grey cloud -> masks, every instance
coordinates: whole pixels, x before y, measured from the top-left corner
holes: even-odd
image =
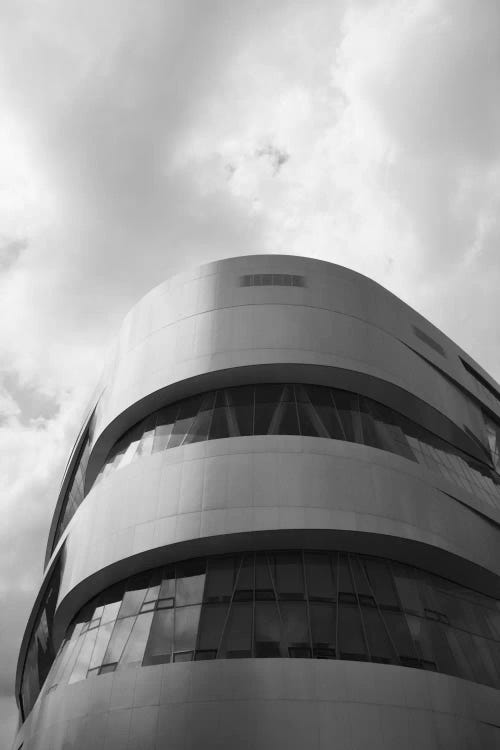
[[[6,271],[14,265],[28,245],[26,238],[20,239],[4,238],[0,237],[0,271]]]
[[[276,175],[284,164],[289,160],[290,156],[284,149],[281,149],[272,144],[267,144],[267,145],[257,150],[255,155],[258,157],[267,157],[273,168],[273,174]]]

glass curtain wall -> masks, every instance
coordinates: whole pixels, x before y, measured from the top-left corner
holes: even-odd
[[[55,567],[49,582],[37,615],[32,631],[27,651],[21,682],[21,710],[24,717],[30,712],[50,670],[55,658],[55,652],[52,641],[53,620],[58,597],[61,574],[61,560],[59,559]]]
[[[86,472],[90,454],[90,437],[88,428],[79,451],[79,454],[74,467],[64,496],[62,508],[59,518],[57,528],[54,537],[52,548],[54,550],[61,536],[84,498],[84,485]]]
[[[469,492],[479,496],[495,507],[500,508],[499,475],[489,466],[480,462],[392,409],[364,396],[330,387],[295,384],[263,384],[229,388],[197,395],[166,407],[150,415],[125,433],[112,448],[99,475],[100,479],[142,457],[190,443],[223,438],[254,435],[303,435],[361,443],[394,453],[421,464]]]
[[[500,602],[420,569],[380,558],[344,553],[301,550],[254,552],[197,559],[151,570],[134,576],[110,588],[88,603],[70,625],[47,680],[47,687],[70,683],[124,668],[183,661],[242,658],[309,658],[357,660],[393,664],[445,673],[500,688]]]
[[[356,442],[394,453],[421,464],[481,498],[494,507],[500,508],[500,477],[496,471],[393,410],[369,398],[350,392],[322,386],[294,384],[261,384],[223,389],[194,396],[156,411],[128,430],[113,446],[98,476],[98,480],[142,457],[194,442],[251,435],[301,435]],[[88,433],[84,440],[67,489],[54,541],[54,547],[84,498],[84,483],[90,448]],[[495,470],[500,468],[498,449],[500,429],[493,420],[484,417]]]

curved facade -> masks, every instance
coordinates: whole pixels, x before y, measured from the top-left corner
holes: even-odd
[[[45,574],[20,650],[16,689],[22,718],[14,749],[111,748],[332,748],[496,748],[500,746],[500,476],[500,388],[466,353],[418,314],[374,282],[347,269],[306,258],[268,255],[231,258],[170,279],[140,300],[124,321],[97,398],[81,431],[65,473],[48,540]]]

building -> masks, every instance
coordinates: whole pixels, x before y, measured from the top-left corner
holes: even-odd
[[[14,750],[190,748],[385,750],[500,748],[500,478],[499,474],[500,388],[467,354],[416,312],[374,282],[345,268],[301,257],[262,255],[227,259],[167,280],[142,299],[125,319],[98,397],[81,431],[66,470],[49,537],[45,574],[21,647],[16,687],[22,719]]]

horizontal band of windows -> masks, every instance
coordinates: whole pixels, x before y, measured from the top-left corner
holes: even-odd
[[[46,680],[48,690],[59,684],[69,684],[97,675],[127,667],[192,660],[274,657],[361,660],[438,671],[500,688],[500,602],[412,566],[365,555],[305,550],[246,553],[195,559],[140,573],[107,589],[83,607],[70,626]],[[24,703],[37,692],[29,680],[35,678],[26,671],[22,685]]]
[[[272,383],[228,388],[196,395],[156,411],[128,430],[113,446],[95,481],[141,458],[161,451],[196,442],[231,437],[258,435],[302,435],[360,443],[394,453],[416,462],[437,473],[500,510],[500,476],[489,467],[394,410],[366,397],[348,391],[322,386]],[[89,456],[88,438],[83,444],[63,505],[54,540],[54,547],[84,498],[85,473]]]
[[[351,392],[320,386],[293,384],[265,384],[254,386],[242,386],[206,393],[187,399],[155,412],[130,429],[113,446],[98,476],[97,480],[147,455],[195,442],[231,437],[272,434],[312,436],[361,443],[397,454],[439,473],[472,494],[478,495],[491,505],[500,509],[500,478],[493,470],[397,412],[373,400]]]

